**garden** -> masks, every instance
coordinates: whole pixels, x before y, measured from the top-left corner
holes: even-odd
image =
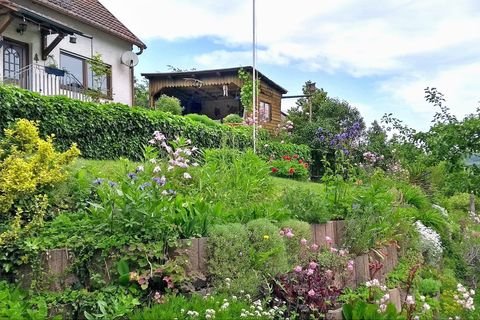
[[[480,217],[477,213],[480,180],[477,159],[480,149],[480,110],[459,120],[451,114],[442,94],[432,87],[425,90],[426,99],[438,109],[428,132],[417,132],[389,113],[367,128],[359,112],[346,102],[331,97],[319,88],[308,101],[302,98],[274,133],[259,129],[256,153],[252,149],[252,126],[213,122],[203,118],[113,104],[86,103],[61,97],[47,97],[16,88],[0,85],[0,283],[0,319],[405,319],[478,319],[480,303],[476,290],[480,280]]]

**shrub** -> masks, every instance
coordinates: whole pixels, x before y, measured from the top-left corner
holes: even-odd
[[[49,136],[46,140],[40,139],[37,125],[31,121],[22,119],[17,122],[9,129],[4,129],[4,138],[0,140],[0,213],[6,213],[16,201],[30,197],[41,189],[59,182],[65,180],[65,167],[80,154],[75,144],[69,150],[63,153],[56,152],[53,146],[53,138]]]
[[[173,97],[162,94],[159,98],[155,103],[155,109],[160,111],[167,112],[168,112],[174,115],[181,115],[183,109],[178,98]]]
[[[254,251],[253,262],[253,267],[261,274],[265,276],[270,275],[275,275],[281,272],[285,272],[288,268],[287,263],[287,257],[285,244],[279,234],[279,228],[266,219],[258,219],[248,222],[247,227],[251,244]]]
[[[210,127],[221,126],[221,124],[205,115],[203,115],[192,113],[193,114],[188,114],[184,117],[186,117],[194,121],[202,123]]]
[[[312,233],[311,228],[309,224],[303,221],[293,220],[288,220],[279,224],[282,229],[288,228],[292,231],[293,237],[289,238],[283,237],[286,246],[288,261],[290,267],[299,264],[301,259],[299,255],[300,255],[303,240],[306,240],[306,243],[312,243]]]
[[[216,289],[220,291],[238,293],[242,290],[249,293],[256,293],[260,283],[256,274],[252,271],[250,257],[251,247],[248,233],[244,225],[238,224],[227,224],[225,225],[213,225],[209,232],[208,244],[208,272]]]
[[[99,104],[83,102],[62,97],[48,97],[17,88],[5,86],[0,86],[0,128],[5,128],[17,119],[22,118],[33,120],[40,120],[39,130],[41,135],[55,134],[55,145],[61,150],[66,150],[75,142],[85,158],[106,159],[117,159],[122,156],[134,160],[141,160],[143,152],[143,147],[156,129],[166,134],[170,138],[181,136],[191,139],[193,144],[200,148],[217,148],[223,146],[244,149],[252,145],[251,130],[221,126],[210,127],[182,116],[177,116],[167,113],[114,103],[108,104]]]
[[[38,319],[47,319],[48,315],[48,307],[46,301],[39,297],[32,299],[27,299],[26,295],[25,295],[16,288],[12,287],[5,282],[0,282],[0,319],[29,319],[33,320]],[[58,319],[61,317],[56,317],[53,319]]]
[[[299,159],[301,159],[309,164],[311,161],[311,149],[307,145],[288,143],[284,143],[272,141],[264,141],[264,143],[258,143],[258,152],[264,159],[269,160],[282,159],[282,157],[287,156],[293,158],[296,154]]]
[[[223,118],[223,122],[226,123],[243,123],[243,119],[240,115],[236,114],[230,114]]]
[[[314,191],[308,187],[296,186],[294,187],[287,187],[282,194],[281,201],[285,209],[289,211],[290,215],[295,218],[312,224],[324,223],[334,217],[334,213],[328,210],[327,204],[324,195]]]
[[[291,178],[299,180],[306,180],[309,178],[308,163],[298,157],[298,155],[294,155],[293,157],[288,156],[284,156],[281,160],[274,160],[270,162],[272,175],[279,177],[286,178]]]
[[[424,278],[426,279],[421,279],[418,284],[418,290],[421,295],[426,296],[430,296],[432,297],[440,293],[441,286],[441,282],[437,280],[430,278]]]

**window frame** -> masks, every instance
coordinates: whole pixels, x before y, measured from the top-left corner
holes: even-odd
[[[272,107],[271,103],[263,101],[260,101],[259,104],[258,115],[259,113],[259,121],[262,122],[271,122],[272,120]],[[268,112],[269,113],[265,112],[265,107],[268,106]],[[263,115],[263,119],[260,119],[260,116]],[[261,111],[263,108],[263,114]],[[266,116],[268,117],[265,117]]]
[[[89,63],[90,59],[74,53],[62,50],[60,52],[60,67],[67,71],[62,65],[62,56],[67,56],[74,59],[80,60],[82,63],[82,79],[77,79],[82,82],[83,88],[86,90],[95,90],[90,86],[89,71]],[[108,64],[105,64],[110,71],[106,76],[106,93],[102,93],[102,98],[109,99],[113,99],[112,80],[112,66]],[[93,83],[93,72],[92,74],[92,85]]]

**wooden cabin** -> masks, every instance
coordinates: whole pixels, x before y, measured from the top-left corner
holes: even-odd
[[[146,77],[149,81],[150,107],[154,106],[156,100],[163,94],[178,98],[184,108],[184,114],[196,113],[206,115],[215,120],[220,120],[230,114],[236,114],[243,116],[244,109],[240,100],[241,81],[238,75],[240,69],[252,74],[253,67],[238,67],[234,68],[180,72],[156,73],[143,73],[142,76]],[[257,108],[257,116],[262,127],[273,130],[281,123],[281,98],[287,91],[261,73],[257,71],[260,84],[260,90]]]

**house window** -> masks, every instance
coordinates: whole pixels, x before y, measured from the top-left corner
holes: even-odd
[[[268,103],[264,102],[260,102],[259,107],[259,121],[262,122],[270,122],[271,120],[271,105]]]
[[[70,86],[82,86],[82,87],[94,90],[99,90],[107,97],[111,98],[111,66],[106,66],[109,71],[107,75],[97,76],[93,73],[88,61],[88,59],[71,54],[61,52],[60,59],[60,68],[69,72],[72,77],[66,77],[65,81],[65,85]]]

